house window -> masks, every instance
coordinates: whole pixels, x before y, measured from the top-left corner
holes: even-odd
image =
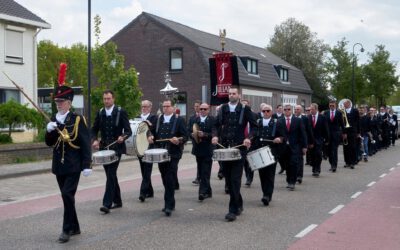
[[[23,32],[19,30],[16,30],[6,29],[5,36],[5,60],[6,62],[23,64]]]
[[[280,68],[279,77],[280,75],[280,80],[286,82],[288,82],[288,69],[284,68]]]
[[[177,71],[182,70],[183,67],[182,66],[183,64],[182,63],[183,53],[181,48],[176,48],[174,49],[170,49],[170,70],[173,71]]]
[[[10,100],[13,99],[17,102],[20,103],[20,98],[19,91],[15,90],[7,89],[0,89],[0,104],[5,103]]]

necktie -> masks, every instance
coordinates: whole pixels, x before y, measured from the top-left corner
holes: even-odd
[[[334,117],[334,111],[331,111],[331,117],[330,118],[333,123]]]
[[[290,128],[290,117],[285,118],[287,119],[286,124],[287,129],[289,132]]]
[[[315,115],[312,116],[313,128],[315,128],[316,123],[315,119]]]

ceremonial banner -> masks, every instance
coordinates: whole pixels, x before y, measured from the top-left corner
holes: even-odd
[[[237,64],[237,58],[230,52],[220,52],[214,54],[212,58],[209,59],[211,90],[211,105],[217,105],[228,102],[229,92],[229,88],[233,85],[239,85],[238,71]]]

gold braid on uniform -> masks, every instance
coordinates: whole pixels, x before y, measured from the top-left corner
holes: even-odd
[[[76,119],[73,129],[73,131],[69,134],[66,128],[66,126],[62,131],[62,135],[61,133],[55,145],[56,149],[61,143],[62,141],[62,155],[61,162],[64,163],[64,152],[65,147],[64,143],[67,142],[71,147],[75,149],[79,149],[80,147],[73,144],[72,142],[74,142],[77,138],[79,130],[79,128],[80,116],[77,116]],[[68,134],[69,136],[68,139],[64,139],[67,138],[64,136],[62,136],[66,134]],[[84,119],[84,121],[86,125],[86,121]]]

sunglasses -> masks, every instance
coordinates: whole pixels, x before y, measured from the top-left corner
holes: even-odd
[[[306,112],[310,112],[309,108],[308,110],[307,108]]]
[[[292,109],[284,109],[284,111],[290,111]]]
[[[209,109],[207,108],[201,108],[198,110],[203,111],[205,111]]]
[[[267,113],[271,112],[271,110],[262,110],[263,113]]]

